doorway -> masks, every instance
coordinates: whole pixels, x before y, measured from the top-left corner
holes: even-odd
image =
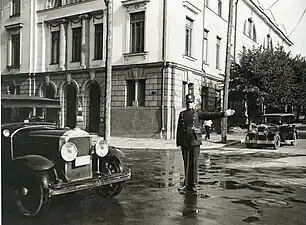
[[[89,132],[99,133],[100,123],[100,100],[101,94],[99,85],[96,83],[92,82],[89,86],[89,122],[88,128]]]
[[[65,126],[67,126],[71,128],[75,128],[76,126],[76,115],[77,97],[77,90],[74,84],[67,84],[65,88],[65,99],[66,111],[66,121]]]

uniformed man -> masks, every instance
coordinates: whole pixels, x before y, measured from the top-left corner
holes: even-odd
[[[178,190],[190,191],[191,192],[196,192],[196,186],[198,175],[198,161],[200,150],[200,146],[202,143],[201,139],[202,137],[200,120],[211,120],[233,115],[235,111],[230,109],[223,112],[204,112],[200,110],[196,109],[195,96],[192,94],[186,94],[186,103],[187,109],[181,112],[178,119],[177,133],[176,142],[177,146],[181,148],[184,165],[185,178],[183,187]]]

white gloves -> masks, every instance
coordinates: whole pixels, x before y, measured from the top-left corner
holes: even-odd
[[[225,111],[224,114],[225,117],[232,116],[235,112],[235,110],[229,109]]]

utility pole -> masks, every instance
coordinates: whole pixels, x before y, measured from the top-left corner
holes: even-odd
[[[111,143],[110,142],[111,120],[111,91],[112,71],[112,43],[113,21],[113,13],[112,0],[104,0],[105,4],[107,8],[107,19],[106,50],[106,64],[105,68],[106,68],[105,72],[106,76],[105,81],[105,98],[104,117],[104,137],[107,144]]]
[[[229,7],[228,22],[227,39],[226,56],[225,73],[224,86],[223,105],[223,111],[227,110],[228,108],[228,104],[229,86],[229,78],[230,74],[231,58],[230,60],[231,52],[231,40],[232,34],[233,14],[233,0],[229,0]],[[222,143],[226,143],[227,139],[227,117],[222,118],[222,130],[221,141]]]

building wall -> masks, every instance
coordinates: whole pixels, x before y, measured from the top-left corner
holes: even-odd
[[[220,85],[223,81],[224,77],[228,8],[228,0],[222,2],[222,14],[218,15],[218,1],[206,0],[167,0],[166,35],[165,41],[166,45],[165,58],[163,63],[163,1],[144,0],[134,1],[126,0],[122,1],[116,0],[113,4],[113,71],[112,76],[111,135],[116,136],[143,137],[156,137],[175,138],[178,114],[184,109],[184,95],[191,91],[203,102],[201,106],[210,111],[219,110],[216,102],[221,99]],[[106,30],[106,8],[103,1],[97,0],[89,0],[53,8],[52,1],[47,0],[43,1],[22,1],[21,16],[9,18],[10,7],[9,0],[4,0],[1,29],[1,65],[2,81],[1,92],[6,93],[8,85],[12,93],[19,94],[30,94],[43,95],[44,85],[50,85],[54,88],[55,98],[60,100],[62,105],[61,118],[61,125],[66,126],[67,103],[65,98],[67,85],[72,84],[76,89],[76,104],[77,126],[83,129],[88,129],[90,116],[90,85],[97,85],[100,91],[100,107],[100,120],[95,121],[100,124],[100,134],[103,130],[105,91]],[[291,43],[285,38],[280,36],[278,28],[271,28],[274,24],[261,14],[259,9],[254,7],[251,0],[240,0],[238,4],[237,45],[236,54],[244,47],[251,48],[265,42],[266,34],[270,34],[274,43],[280,42],[288,47]],[[7,70],[8,33],[3,26],[19,24],[23,25],[21,29],[22,37],[21,68]],[[144,53],[130,54],[130,13],[145,11],[145,42]],[[137,102],[131,106],[127,106],[127,80],[138,80],[145,79],[145,106],[137,106]],[[82,62],[72,62],[72,30],[75,26],[82,28]],[[94,60],[94,26],[103,22],[103,55],[102,60]],[[51,31],[61,31],[60,49],[61,53],[59,64],[51,64]],[[185,40],[186,18],[193,19],[191,56],[185,56]],[[257,41],[255,42],[243,34],[244,21],[251,17],[256,26],[257,34]],[[208,62],[203,64],[203,29],[208,30]],[[216,51],[217,37],[221,38],[220,51],[220,67],[216,69]],[[232,43],[234,46],[234,33]],[[18,92],[12,87],[17,87]],[[188,86],[193,87],[189,91]]]

